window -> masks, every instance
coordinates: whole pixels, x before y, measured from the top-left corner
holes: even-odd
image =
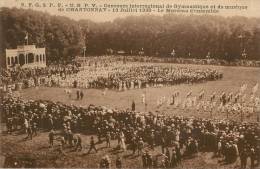
[[[11,65],[9,56],[8,59],[7,57],[8,61],[7,64],[10,65]]]
[[[33,63],[34,61],[34,57],[33,53],[30,53],[27,55],[28,59],[28,63]]]
[[[20,67],[21,65],[22,67],[25,63],[25,55],[23,54],[19,54],[19,58],[18,56],[19,60]]]
[[[19,57],[15,56],[15,64],[18,64],[18,58]]]

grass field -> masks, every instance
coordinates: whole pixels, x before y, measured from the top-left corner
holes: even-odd
[[[123,109],[130,108],[133,100],[135,101],[136,105],[136,109],[139,111],[145,111],[145,107],[142,101],[142,94],[146,92],[147,111],[158,111],[163,114],[174,114],[188,116],[195,116],[209,118],[211,113],[207,112],[202,112],[198,113],[192,109],[186,109],[176,108],[173,106],[169,106],[165,104],[158,108],[157,103],[158,98],[164,96],[167,98],[171,97],[174,91],[179,91],[181,100],[185,98],[187,93],[192,90],[193,96],[198,96],[201,90],[205,90],[205,96],[204,100],[209,100],[210,95],[215,91],[219,96],[223,91],[227,93],[231,92],[236,93],[240,88],[242,84],[247,83],[248,86],[246,92],[248,100],[249,100],[252,88],[257,82],[260,83],[260,68],[238,67],[232,67],[210,66],[192,65],[188,65],[189,67],[193,67],[214,68],[224,73],[224,78],[220,80],[191,85],[187,84],[183,84],[175,86],[156,88],[137,89],[121,92],[109,90],[106,95],[102,95],[103,91],[95,89],[84,89],[84,100],[76,100],[76,89],[73,90],[73,94],[71,99],[66,95],[63,88],[50,88],[44,87],[36,89],[37,88],[32,88],[21,91],[21,96],[26,99],[35,99],[33,100],[41,99],[46,100],[59,101],[68,104],[72,104],[80,106],[87,106],[90,104],[105,106],[110,108],[114,108]],[[213,112],[213,118],[226,118],[226,114],[217,114]],[[240,120],[240,116],[234,115],[229,117],[235,120]],[[245,120],[255,121],[257,116],[252,116],[252,117]],[[257,91],[257,96],[260,96],[260,90]],[[180,66],[179,64],[174,66]],[[183,66],[188,66],[186,65],[180,65]]]
[[[85,95],[83,100],[77,101],[75,90],[73,93],[73,98],[69,99],[62,88],[50,88],[44,87],[38,88],[32,88],[21,91],[20,95],[26,99],[38,99],[58,101],[68,104],[74,104],[80,106],[87,106],[90,104],[100,105],[120,109],[130,108],[132,100],[135,100],[136,104],[136,109],[143,112],[145,108],[141,101],[141,96],[146,90],[147,96],[147,111],[153,111],[157,110],[161,113],[170,114],[180,114],[186,116],[193,116],[209,118],[210,114],[208,112],[202,113],[194,113],[194,110],[185,110],[177,109],[171,106],[164,105],[158,109],[156,105],[157,98],[163,96],[169,97],[174,91],[179,90],[181,98],[184,98],[189,91],[192,90],[194,95],[198,95],[201,90],[204,88],[207,100],[212,92],[221,93],[222,91],[236,93],[244,82],[248,84],[246,92],[249,95],[253,86],[257,83],[260,83],[260,68],[231,67],[209,66],[203,66],[217,69],[223,72],[224,76],[222,80],[208,82],[200,84],[190,85],[185,84],[176,86],[160,88],[152,88],[131,90],[123,92],[112,91],[108,91],[104,97],[101,90],[89,89],[84,90]],[[64,167],[68,168],[72,167],[77,168],[91,167],[96,168],[102,156],[108,153],[112,161],[112,167],[115,167],[115,159],[119,154],[123,159],[123,166],[129,168],[138,168],[142,167],[141,157],[131,155],[131,151],[119,152],[113,149],[117,144],[115,140],[112,143],[112,148],[105,148],[105,143],[98,144],[99,153],[94,153],[87,155],[83,155],[87,150],[90,136],[82,135],[84,148],[83,152],[77,153],[70,150],[72,149],[66,149],[67,156],[60,156],[54,148],[48,148],[48,133],[44,132],[39,132],[41,133],[32,140],[25,140],[26,135],[15,133],[11,135],[6,135],[2,134],[1,139],[1,155],[0,162],[3,156],[12,155],[27,155],[37,160],[37,167]],[[239,168],[239,159],[234,164],[224,165],[219,162],[220,158],[212,158],[213,154],[205,152],[200,152],[199,155],[191,159],[185,159],[181,165],[176,168]],[[160,158],[160,148],[156,147],[155,151],[152,153]],[[225,114],[214,114],[213,118],[226,118]],[[241,116],[237,115],[230,116],[233,120],[239,120]],[[246,120],[255,121],[256,119],[256,115]],[[202,67],[197,65],[187,65],[191,67]],[[260,91],[258,91],[256,95],[260,96]]]
[[[88,147],[90,136],[82,135],[84,148],[82,152],[74,152],[73,149],[67,148],[65,151],[67,156],[59,155],[57,149],[58,147],[56,142],[53,148],[48,148],[48,133],[42,132],[37,136],[32,139],[34,140],[25,140],[26,135],[17,135],[15,134],[1,137],[2,150],[1,151],[1,157],[10,155],[17,156],[22,156],[27,157],[31,159],[36,159],[36,163],[37,167],[45,167],[51,168],[55,167],[60,168],[97,168],[101,158],[105,155],[108,154],[111,160],[112,168],[115,168],[115,160],[119,155],[122,159],[123,163],[123,167],[128,168],[142,168],[142,161],[141,156],[132,155],[132,151],[127,150],[126,152],[116,150],[117,141],[113,140],[111,143],[111,148],[106,148],[105,142],[97,145],[98,152],[96,154],[94,151],[89,154],[85,155],[88,150],[89,146]],[[201,152],[196,156],[189,159],[185,159],[180,166],[176,168],[209,168],[213,169],[222,168],[239,168],[240,163],[238,159],[235,163],[226,165],[220,162],[220,158],[213,158],[213,153],[205,152]],[[148,149],[152,152],[153,156],[157,156],[159,160],[159,165],[162,158],[160,154],[160,147],[156,147],[154,151],[153,151],[146,147]]]

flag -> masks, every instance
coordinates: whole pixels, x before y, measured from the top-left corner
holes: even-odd
[[[247,88],[247,84],[243,84],[240,89],[240,93],[243,93]]]
[[[146,102],[146,95],[144,94],[142,94],[142,103],[145,104]]]
[[[246,101],[246,94],[244,94],[241,99],[243,103],[244,102]]]
[[[252,89],[252,93],[255,94],[257,92],[259,84],[257,83]]]
[[[26,32],[25,40],[28,40],[28,32]]]

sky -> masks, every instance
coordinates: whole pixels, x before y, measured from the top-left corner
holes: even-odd
[[[124,17],[132,15],[142,15],[147,14],[160,15],[167,14],[164,12],[160,13],[156,12],[147,13],[135,12],[126,12],[114,13],[110,11],[102,12],[62,12],[58,11],[58,6],[57,8],[58,3],[62,4],[65,8],[65,5],[70,5],[71,3],[84,5],[88,4],[90,8],[92,4],[96,4],[98,7],[102,7],[106,4],[109,5],[140,4],[138,5],[149,4],[163,4],[166,6],[167,4],[174,5],[204,5],[215,6],[215,10],[219,5],[226,6],[240,6],[244,7],[247,6],[247,9],[228,9],[230,10],[222,9],[218,13],[214,13],[214,15],[229,16],[237,16],[256,17],[260,17],[260,0],[0,0],[0,6],[5,7],[10,7],[10,8],[14,7],[28,9],[28,8],[45,12],[55,15],[66,16],[72,19],[78,20],[83,19],[88,19],[97,22],[111,21],[119,17]],[[56,6],[54,7],[42,7],[44,2],[47,6],[52,3]],[[28,7],[29,3],[32,3],[34,7]],[[41,7],[36,7],[38,2]],[[22,6],[23,3],[27,6]],[[190,13],[186,14],[189,15]]]

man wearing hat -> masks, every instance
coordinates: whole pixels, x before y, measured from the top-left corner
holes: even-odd
[[[122,160],[119,155],[118,157],[117,155],[116,164],[116,169],[121,169],[122,167]]]
[[[78,90],[76,91],[77,99],[78,101],[80,98],[80,90]]]
[[[62,144],[59,144],[58,150],[59,154],[66,156],[66,153],[64,152]]]
[[[12,117],[8,117],[7,120],[6,124],[7,130],[7,132],[11,134],[12,133],[13,123],[13,118]]]
[[[146,163],[148,163],[147,154],[148,153],[146,149],[146,152],[142,154],[142,158],[143,168],[146,168],[148,164]]]
[[[106,133],[106,147],[109,147],[110,148],[111,144],[110,146],[111,139],[111,135],[109,131]]]
[[[28,133],[29,123],[28,119],[26,117],[24,120],[25,133]]]
[[[151,133],[151,134],[149,138],[149,142],[152,150],[154,150],[155,142],[155,138],[154,131],[152,128]]]
[[[138,146],[138,141],[135,135],[134,135],[131,140],[131,148],[133,152],[131,153],[134,155]]]
[[[172,151],[171,166],[173,168],[177,166],[177,160],[175,148],[173,148]]]
[[[84,94],[82,90],[80,90],[80,99],[82,100],[84,96]]]
[[[241,168],[241,169],[245,169],[247,164],[248,153],[246,148],[243,148],[240,154]]]
[[[169,161],[170,161],[171,157],[170,152],[168,147],[166,147],[166,151],[165,155],[166,155]]]
[[[54,130],[52,129],[49,134],[49,141],[50,147],[53,147],[54,139]]]
[[[176,156],[176,161],[177,163],[181,163],[181,157],[182,159],[181,155],[181,151],[179,143],[177,142],[175,146]]]
[[[35,122],[33,122],[32,127],[32,135],[36,136],[37,134],[37,123]]]
[[[255,166],[256,156],[257,158],[256,152],[254,148],[251,148],[249,154],[250,159],[251,163],[251,169],[253,169]]]
[[[83,147],[82,146],[82,140],[80,134],[76,134],[75,136],[74,134],[75,140],[75,147],[76,145],[75,150],[76,151],[81,151]]]
[[[165,140],[166,139],[162,136],[160,141],[162,153],[164,154],[164,150],[166,146],[165,143],[166,145]]]
[[[259,166],[260,164],[260,145],[257,145],[256,148],[255,153],[256,151],[256,159],[257,163],[256,166]],[[258,139],[258,141],[259,141],[259,140]]]
[[[144,146],[144,143],[141,137],[138,142],[138,154],[139,156],[142,151]]]
[[[102,132],[100,127],[97,128],[98,142],[101,143],[102,143],[102,138],[101,140],[102,134]]]
[[[147,159],[147,166],[148,168],[152,168],[153,164],[153,158],[151,153],[149,152],[146,153]]]
[[[73,134],[71,130],[69,128],[68,133],[68,141],[71,148],[73,145]]]
[[[27,135],[28,133],[27,138],[30,138],[32,140],[33,135],[32,128],[30,125],[29,128],[27,130]]]
[[[135,111],[135,103],[133,99],[132,104],[132,111]]]
[[[87,154],[89,154],[93,148],[97,153],[98,151],[96,148],[94,138],[95,137],[91,136],[90,143],[90,148]]]
[[[106,155],[103,157],[102,158],[100,162],[100,168],[105,169],[103,168],[109,169],[111,166],[111,161],[108,155]]]

